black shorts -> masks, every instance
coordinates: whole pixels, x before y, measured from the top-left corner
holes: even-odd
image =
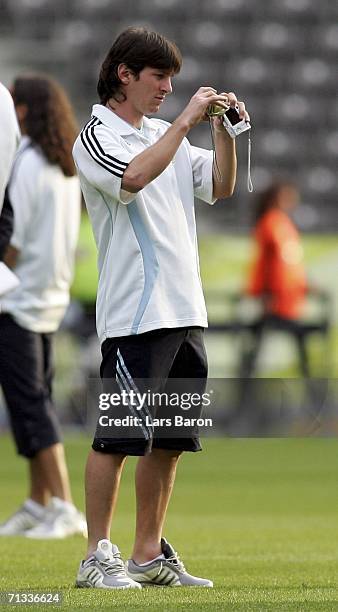
[[[52,402],[52,390],[53,368],[51,353],[52,335],[33,332],[19,326],[9,314],[0,314],[0,382],[5,398],[18,453],[28,458],[33,458],[37,452],[54,444],[61,440],[59,426]]]
[[[193,385],[195,391],[202,395],[205,390],[207,378],[207,359],[203,339],[203,328],[197,327],[188,328],[160,329],[141,334],[107,339],[102,346],[102,362],[100,371],[104,389],[111,390],[111,384],[122,384],[125,379],[127,387],[141,381],[154,391],[165,391],[179,379],[183,384]],[[198,428],[190,429],[187,438],[181,433],[175,438],[175,433],[156,437],[156,430],[148,431],[133,438],[131,433],[128,437],[105,436],[103,429],[98,423],[92,447],[96,451],[104,453],[116,453],[128,455],[143,455],[151,452],[151,448],[195,452],[201,450],[198,434]],[[161,417],[162,407],[156,412],[156,417]]]

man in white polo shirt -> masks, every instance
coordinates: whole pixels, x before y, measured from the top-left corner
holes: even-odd
[[[239,106],[240,118],[248,118],[244,105],[233,93],[219,94],[210,86],[201,87],[173,124],[145,117],[157,112],[165,98],[172,91],[171,78],[180,71],[182,59],[176,46],[159,34],[140,28],[128,28],[115,41],[102,66],[98,86],[100,103],[94,106],[92,116],[75,143],[73,152],[98,249],[99,281],[97,300],[97,325],[102,351],[101,375],[106,389],[129,393],[147,389],[146,380],[153,391],[165,391],[170,381],[177,379],[196,380],[195,390],[203,394],[207,375],[207,361],[202,337],[207,318],[199,270],[194,209],[194,196],[211,204],[218,198],[231,196],[234,188],[236,173],[235,143],[226,133],[219,118],[213,119],[217,165],[215,172],[213,152],[191,146],[186,136],[192,127],[204,119],[209,104]],[[138,425],[121,431],[121,435],[98,424],[86,471],[87,516],[89,536],[87,558],[81,562],[77,578],[78,587],[133,588],[146,584],[169,586],[213,586],[212,581],[189,575],[171,545],[162,536],[162,528],[173,485],[178,458],[183,451],[201,451],[197,432],[192,430],[183,435],[154,436],[148,405],[135,407],[131,401],[123,413],[123,405],[115,408],[111,414],[138,418]],[[125,571],[118,548],[109,541],[111,521],[123,466],[127,455],[140,455],[136,473],[137,515],[135,545]]]

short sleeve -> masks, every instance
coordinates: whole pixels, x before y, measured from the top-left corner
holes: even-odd
[[[122,179],[125,171],[135,154],[127,151],[123,144],[119,135],[111,130],[108,131],[104,125],[97,123],[97,119],[93,118],[82,131],[75,144],[73,150],[73,156],[80,175],[84,177],[88,183],[101,192],[106,194],[117,201],[121,201],[126,204],[130,201],[135,198],[135,194],[131,194],[121,189]]]
[[[14,247],[19,250],[22,250],[25,240],[26,233],[34,216],[34,210],[36,199],[36,195],[38,180],[39,163],[33,150],[29,148],[20,156],[14,165],[13,171],[8,190],[9,198],[13,208],[14,218],[14,228],[10,243]]]
[[[0,175],[0,212],[2,207],[5,189],[8,182],[14,158],[18,145],[20,137],[19,129],[17,121],[13,102],[10,93],[0,83],[0,150],[1,154]]]
[[[198,198],[212,205],[216,200],[213,196],[213,151],[206,150],[195,146],[190,145],[190,152],[193,174],[194,195]]]

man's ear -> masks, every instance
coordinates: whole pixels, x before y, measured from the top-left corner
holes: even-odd
[[[129,81],[130,81],[131,73],[130,69],[124,64],[123,63],[118,66],[117,73],[119,77],[119,78],[123,85],[128,85]]]

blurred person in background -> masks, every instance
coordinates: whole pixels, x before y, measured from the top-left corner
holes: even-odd
[[[5,263],[12,268],[21,284],[3,299],[0,317],[0,381],[6,401],[18,453],[28,460],[30,488],[28,499],[0,528],[0,535],[23,535],[33,538],[61,538],[74,533],[86,533],[84,516],[73,506],[63,446],[61,442],[59,426],[52,399],[53,364],[52,359],[52,338],[59,326],[69,302],[69,289],[73,273],[74,258],[80,218],[80,188],[71,152],[76,133],[76,125],[70,104],[62,88],[50,78],[37,75],[18,76],[12,87],[12,94],[22,134],[22,138],[14,164],[9,184],[9,194],[15,213],[14,231],[5,256]]]
[[[13,210],[9,199],[8,192],[6,189],[15,155],[20,139],[20,132],[12,98],[8,90],[0,82],[0,181],[0,262],[2,260],[13,230]]]
[[[236,144],[227,133],[220,117],[213,118],[217,165],[212,152],[190,145],[187,136],[192,128],[206,118],[208,106],[214,104],[238,106],[241,119],[249,119],[244,103],[238,102],[234,93],[219,93],[207,83],[197,91],[173,124],[145,116],[156,114],[167,95],[172,92],[172,78],[181,68],[182,58],[177,46],[159,34],[142,28],[127,28],[115,41],[102,65],[98,86],[100,103],[93,106],[92,117],[83,129],[74,146],[74,154],[98,249],[99,279],[97,302],[97,325],[102,351],[101,376],[104,381],[117,381],[117,391],[134,389],[138,379],[149,385],[149,379],[158,381],[158,391],[167,389],[168,381],[176,378],[194,379],[199,386],[200,394],[204,392],[207,378],[207,362],[202,329],[207,326],[207,316],[199,272],[194,205],[194,195],[209,204],[232,195],[236,179]],[[86,467],[86,505],[89,538],[87,556],[80,564],[76,586],[100,588],[139,588],[144,585],[213,587],[212,580],[189,575],[173,547],[163,538],[162,532],[180,455],[185,451],[194,452],[202,450],[197,431],[184,431],[185,436],[158,437],[147,423],[146,409],[139,413],[142,427],[113,435],[98,426]],[[134,548],[125,568],[118,547],[110,541],[110,529],[123,469],[127,455],[139,456],[136,472],[137,517]],[[127,410],[130,416],[133,410],[131,405]]]
[[[297,341],[303,375],[308,376],[308,361],[300,321],[304,313],[306,295],[310,288],[307,281],[305,272],[303,251],[298,230],[290,214],[296,207],[299,201],[299,194],[296,186],[289,182],[273,182],[259,197],[257,203],[254,232],[255,246],[256,253],[250,270],[247,291],[249,295],[261,299],[262,315],[251,327],[251,338],[250,345],[244,352],[240,369],[240,377],[252,377],[265,329],[278,329],[291,332]]]

